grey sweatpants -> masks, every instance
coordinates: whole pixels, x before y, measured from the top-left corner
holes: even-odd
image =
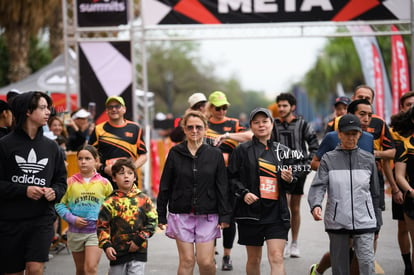
[[[108,275],[144,275],[145,267],[145,262],[143,262],[134,260],[123,264],[110,266],[109,270]]]
[[[332,269],[332,275],[350,275],[350,266],[349,251],[350,239],[351,235],[347,234],[328,233],[330,240],[330,253]],[[358,261],[360,275],[370,275],[374,274],[374,233],[364,233],[366,234],[352,235],[352,241],[356,257],[357,257]]]

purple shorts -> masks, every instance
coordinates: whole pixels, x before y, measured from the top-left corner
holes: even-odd
[[[219,219],[217,214],[200,215],[190,214],[177,214],[169,213],[167,218],[168,224],[166,231],[167,236],[173,239],[177,239],[184,242],[192,243],[196,243],[207,242],[221,237],[221,232],[219,227],[218,229],[218,221]]]

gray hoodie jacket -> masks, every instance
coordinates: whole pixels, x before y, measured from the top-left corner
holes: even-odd
[[[378,176],[374,156],[368,152],[358,148],[351,150],[344,150],[338,145],[335,150],[326,153],[322,158],[317,172],[308,193],[308,200],[311,210],[318,206],[322,208],[322,204],[326,191],[327,193],[327,200],[324,218],[325,228],[326,232],[354,234],[359,234],[371,232],[375,232],[382,224],[382,216],[379,201],[380,196]]]

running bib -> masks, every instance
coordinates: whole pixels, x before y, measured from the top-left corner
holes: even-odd
[[[278,200],[279,196],[278,188],[277,179],[273,177],[260,176],[260,190],[261,198],[263,198],[273,200]]]

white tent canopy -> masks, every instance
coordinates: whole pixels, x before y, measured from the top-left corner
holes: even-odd
[[[69,92],[72,94],[76,93],[74,80],[70,78],[67,84],[66,81],[67,74],[65,70],[65,66],[64,55],[62,54],[55,58],[51,63],[24,79],[19,81],[0,88],[0,94],[7,94],[7,92],[13,89],[16,89],[23,92],[39,90],[40,91],[46,91],[60,93],[67,93],[67,87],[69,87]],[[73,56],[74,55],[68,55],[73,57],[71,61],[75,62]]]

